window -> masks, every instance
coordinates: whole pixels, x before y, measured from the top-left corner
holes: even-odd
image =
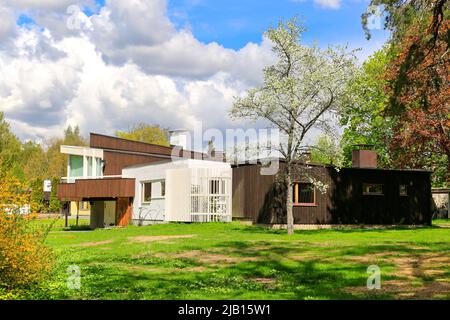
[[[210,180],[210,194],[220,194],[219,187],[219,180]]]
[[[91,157],[87,157],[87,163],[88,167],[87,174],[88,177],[92,177],[93,171],[93,158]]]
[[[102,159],[100,158],[95,158],[96,160],[96,176],[99,177],[103,176],[103,168]]]
[[[142,184],[142,201],[143,203],[150,202],[152,198],[152,184],[151,182],[147,182]]]
[[[407,190],[407,185],[399,185],[399,195],[402,196],[406,196],[408,195]]]
[[[81,203],[80,201],[80,210],[90,210],[90,203],[86,201],[82,201]]]
[[[363,186],[363,195],[383,195],[383,184],[378,184],[364,183]]]
[[[161,197],[165,197],[165,181],[161,181],[160,184],[161,182]]]
[[[165,196],[165,180],[162,180],[158,181],[154,181],[146,182],[142,183],[142,203],[150,203],[152,200],[164,198]]]
[[[70,169],[69,176],[72,177],[82,177],[83,175],[83,158],[82,156],[70,155],[69,158],[69,165]]]
[[[303,206],[314,206],[316,205],[315,200],[315,189],[313,184],[311,183],[294,183],[293,188],[293,201],[294,205]]]

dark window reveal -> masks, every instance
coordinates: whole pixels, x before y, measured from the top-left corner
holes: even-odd
[[[150,202],[152,198],[152,183],[150,182],[146,183],[143,183],[143,202]]]
[[[315,192],[314,185],[311,183],[294,183],[293,190],[293,201],[294,205],[315,205]]]
[[[383,189],[383,184],[376,184],[366,183],[364,184],[363,185],[363,194],[366,195],[382,195],[384,194]]]

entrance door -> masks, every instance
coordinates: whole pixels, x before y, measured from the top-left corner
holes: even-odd
[[[105,201],[104,204],[104,221],[105,227],[115,226],[116,222],[116,202],[114,201]]]

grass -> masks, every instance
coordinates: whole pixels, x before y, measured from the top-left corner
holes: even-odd
[[[64,221],[60,219],[49,234],[47,242],[55,250],[57,261],[52,277],[38,289],[27,292],[24,298],[33,299],[422,299],[450,299],[450,229],[445,221],[438,221],[436,226],[425,228],[320,230],[316,231],[297,231],[295,235],[289,237],[284,231],[237,224],[173,224],[88,231],[63,231]],[[366,286],[368,266],[375,264],[381,268],[381,290],[368,290]],[[67,269],[71,264],[81,268],[81,289],[69,290],[66,285],[68,276]],[[42,226],[49,221],[38,221]]]

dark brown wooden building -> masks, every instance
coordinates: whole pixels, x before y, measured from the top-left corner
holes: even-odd
[[[376,154],[369,150],[356,150],[353,154],[353,167],[337,170],[333,166],[311,165],[298,164],[308,175],[294,176],[293,197],[294,206],[293,211],[295,224],[359,224],[382,225],[431,225],[431,188],[430,171],[420,170],[392,170],[376,168]],[[254,223],[265,224],[286,224],[286,191],[281,183],[277,182],[277,177],[273,175],[260,175],[261,164],[241,164],[233,167],[233,218],[251,219]],[[311,183],[309,176],[328,185],[327,191],[323,193]]]

